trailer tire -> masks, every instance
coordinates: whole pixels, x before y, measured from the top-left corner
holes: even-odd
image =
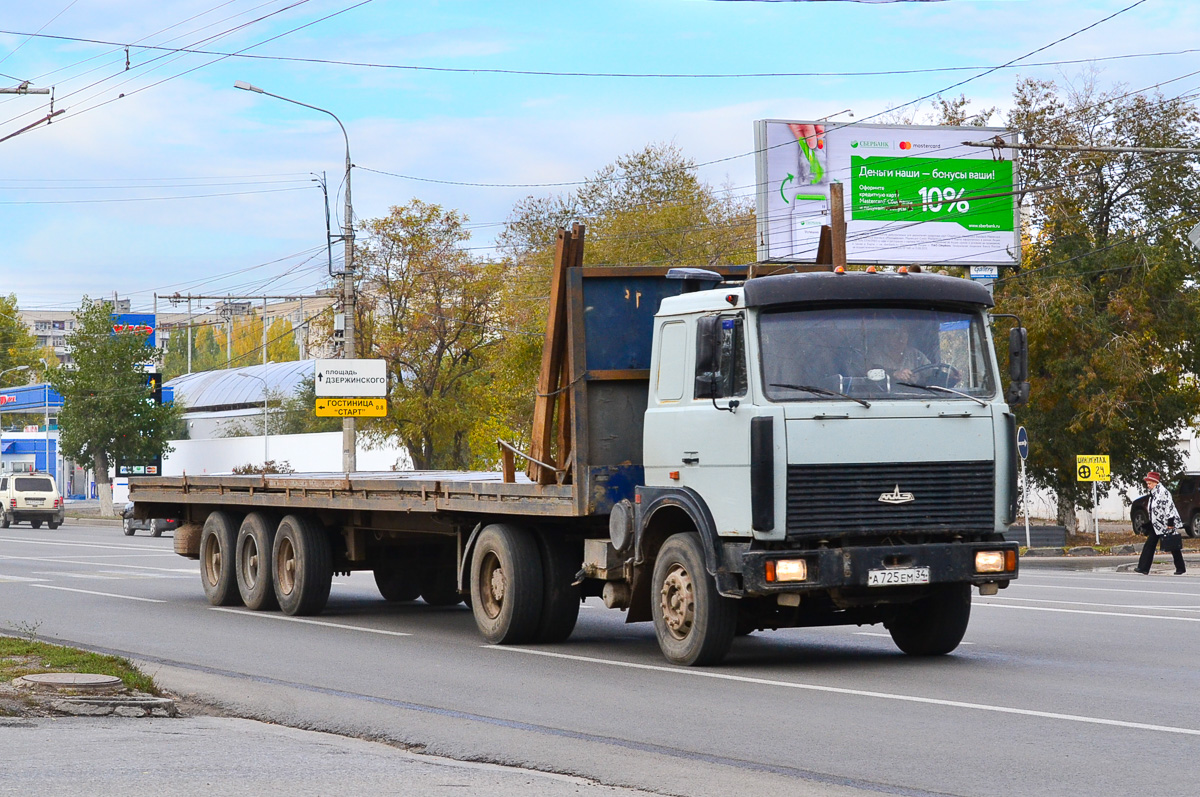
[[[898,648],[906,654],[914,656],[935,656],[948,654],[958,646],[965,634],[969,622],[971,605],[970,584],[943,584],[927,596],[902,609],[898,614],[885,624]]]
[[[738,606],[736,600],[719,595],[714,578],[706,571],[703,546],[696,532],[674,534],[667,539],[657,554],[653,573],[651,607],[655,629],[661,651],[671,663],[687,666],[717,665],[728,654],[737,628]]]
[[[458,591],[456,574],[452,564],[449,569],[434,567],[426,573],[422,581],[420,596],[430,606],[454,606],[462,603],[463,597]]]
[[[293,515],[284,516],[276,531],[271,557],[275,594],[281,610],[289,616],[320,614],[328,601],[332,577],[332,553],[329,540],[323,530],[305,515]]]
[[[233,519],[229,514],[221,511],[214,511],[205,519],[200,544],[200,572],[205,595],[212,606],[229,606],[241,604],[241,599],[236,582],[235,565],[236,532]]]
[[[408,602],[416,600],[420,595],[420,586],[415,574],[412,570],[394,564],[378,566],[374,570],[374,578],[381,595],[387,602]]]
[[[470,587],[472,610],[477,626],[487,641],[496,644],[521,644],[532,640],[537,633],[541,619],[543,598],[543,576],[541,558],[536,540],[530,531],[520,526],[505,524],[494,524],[485,528],[477,539],[472,557]]]
[[[273,579],[272,554],[276,525],[275,519],[265,512],[252,512],[245,517],[239,529],[236,544],[235,571],[239,593],[246,607],[252,610],[268,610],[278,608]]]
[[[572,633],[577,621],[581,603],[580,586],[573,585],[583,557],[575,556],[571,546],[561,540],[542,534],[539,538],[543,570],[543,603],[537,631],[532,641],[543,643],[555,643],[565,641]]]

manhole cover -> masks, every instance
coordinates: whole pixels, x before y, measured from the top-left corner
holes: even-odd
[[[122,685],[121,679],[111,675],[81,673],[43,673],[27,675],[17,679],[17,682],[27,685],[53,689],[88,690],[96,690],[111,689]]]

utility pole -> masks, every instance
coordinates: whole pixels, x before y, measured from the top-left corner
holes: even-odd
[[[847,260],[846,249],[846,227],[844,211],[844,188],[841,182],[833,182],[830,186],[830,198],[832,245],[832,262],[835,269],[839,267],[845,268]]]
[[[351,198],[351,177],[352,165],[347,131],[339,118],[329,110],[275,94],[243,81],[235,81],[234,88],[261,94],[329,115],[338,123],[345,140],[345,181],[346,189],[343,240],[345,248],[345,259],[342,290],[343,312],[343,359],[355,358],[356,354],[355,323],[356,304],[353,259],[353,214]],[[343,470],[348,473],[356,471],[356,426],[354,417],[343,418]]]

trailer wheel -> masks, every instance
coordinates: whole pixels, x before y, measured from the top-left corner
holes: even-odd
[[[272,561],[275,593],[280,608],[287,616],[320,614],[328,601],[332,577],[332,555],[330,543],[324,531],[303,515],[288,515],[279,523],[272,548]]]
[[[948,584],[941,586],[929,595],[906,607],[890,621],[885,623],[897,647],[905,653],[914,656],[934,656],[948,654],[957,647],[965,634],[970,619],[971,597],[970,584]]]
[[[541,560],[536,539],[527,529],[515,525],[495,524],[485,528],[477,539],[471,565],[470,587],[472,610],[479,630],[489,642],[497,644],[519,644],[532,640],[537,632],[541,617],[543,597],[543,576]]]
[[[252,512],[246,516],[240,527],[236,542],[236,577],[239,594],[248,609],[261,610],[278,608],[274,588],[272,562],[271,558],[276,526],[273,518],[262,512]]]
[[[539,625],[533,641],[545,643],[557,643],[567,639],[575,627],[580,609],[581,599],[580,587],[573,585],[583,557],[575,553],[571,546],[561,540],[539,534],[544,579],[543,602]]]
[[[210,604],[216,606],[238,605],[241,601],[236,581],[234,558],[237,534],[232,516],[222,511],[213,511],[206,519],[202,530],[200,546],[201,579],[205,594]]]
[[[437,567],[426,573],[422,581],[421,592],[421,598],[428,604],[432,606],[454,606],[462,603],[463,598],[458,591],[456,573],[452,565],[448,569]]]
[[[738,605],[735,600],[719,595],[715,581],[705,568],[704,555],[699,536],[694,533],[680,533],[669,537],[658,552],[653,573],[651,606],[657,638],[664,656],[673,663],[688,666],[714,665],[720,663],[730,649],[737,625]]]
[[[374,578],[381,595],[388,602],[407,602],[415,600],[420,596],[420,586],[414,572],[395,564],[374,567]]]

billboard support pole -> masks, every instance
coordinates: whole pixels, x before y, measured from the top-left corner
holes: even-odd
[[[846,225],[844,211],[843,184],[839,182],[830,183],[830,199],[833,264],[835,269],[839,267],[846,268]]]

